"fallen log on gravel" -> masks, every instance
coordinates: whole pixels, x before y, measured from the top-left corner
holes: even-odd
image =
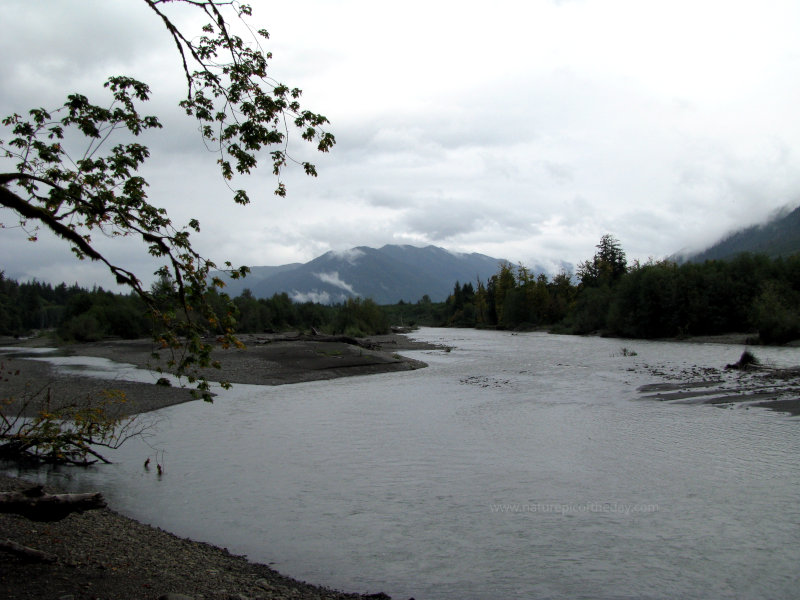
[[[58,561],[55,556],[42,551],[19,544],[9,539],[4,540],[0,540],[0,550],[13,554],[32,562],[43,562],[52,563]]]
[[[41,485],[19,492],[0,492],[0,512],[18,514],[35,521],[58,521],[63,519],[71,513],[104,508],[106,503],[101,493],[97,492],[86,493],[50,494],[44,493]]]

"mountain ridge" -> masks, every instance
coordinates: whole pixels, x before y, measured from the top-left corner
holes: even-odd
[[[335,304],[354,297],[370,298],[379,304],[393,304],[399,301],[416,302],[426,295],[433,301],[444,301],[451,292],[456,282],[474,282],[478,279],[484,282],[498,271],[500,264],[508,261],[477,253],[459,253],[431,245],[425,247],[386,244],[380,248],[361,246],[342,251],[329,251],[306,263],[295,263],[273,267],[254,266],[246,279],[233,280],[225,274],[213,273],[227,283],[224,292],[236,297],[248,288],[256,298],[267,298],[276,293],[287,293],[293,300]]]

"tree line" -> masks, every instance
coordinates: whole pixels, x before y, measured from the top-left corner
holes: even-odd
[[[62,283],[55,286],[40,282],[19,282],[7,278],[0,271],[0,335],[19,336],[30,334],[33,330],[55,330],[58,336],[65,341],[91,342],[110,337],[132,339],[150,336],[157,332],[160,324],[154,321],[149,306],[136,293],[118,294],[97,287],[90,289]],[[389,329],[387,313],[370,299],[354,298],[335,306],[293,302],[285,292],[272,297],[256,299],[248,289],[231,302],[227,296],[214,290],[208,290],[206,300],[217,312],[229,311],[236,333],[252,333],[315,329],[321,332],[359,337],[386,333]],[[155,302],[168,306],[174,290],[171,280],[161,279],[153,285],[151,291]]]
[[[731,260],[681,264],[669,260],[628,263],[620,244],[613,236],[605,234],[598,245],[595,255],[578,266],[575,276],[564,271],[549,279],[545,274],[535,275],[522,265],[501,264],[498,272],[485,283],[456,283],[442,310],[440,325],[513,329],[545,328],[555,332],[579,334],[599,333],[615,336],[638,338],[664,338],[721,334],[735,332],[754,333],[765,343],[783,343],[800,338],[800,254],[773,259],[763,255],[741,254]]]

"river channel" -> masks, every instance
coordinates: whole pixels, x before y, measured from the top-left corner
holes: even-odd
[[[800,577],[800,418],[750,406],[723,407],[648,400],[636,389],[688,368],[718,368],[736,360],[744,348],[732,345],[634,341],[545,334],[422,329],[411,337],[450,345],[453,349],[406,353],[430,364],[422,370],[274,387],[237,385],[210,404],[194,402],[150,413],[158,423],[153,437],[128,443],[114,455],[116,464],[87,469],[61,469],[40,474],[65,486],[101,489],[115,510],[181,535],[223,546],[299,579],[353,592],[385,592],[397,599],[620,598],[797,598]],[[779,366],[800,365],[800,349],[754,349],[761,359]],[[141,467],[146,456],[157,456],[165,471],[162,477]]]

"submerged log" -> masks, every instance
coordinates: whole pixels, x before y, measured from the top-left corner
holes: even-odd
[[[80,513],[89,510],[104,508],[106,503],[101,493],[97,492],[84,493],[52,494],[45,494],[41,485],[19,492],[0,492],[0,512],[18,514],[35,521],[60,521],[73,512]]]

